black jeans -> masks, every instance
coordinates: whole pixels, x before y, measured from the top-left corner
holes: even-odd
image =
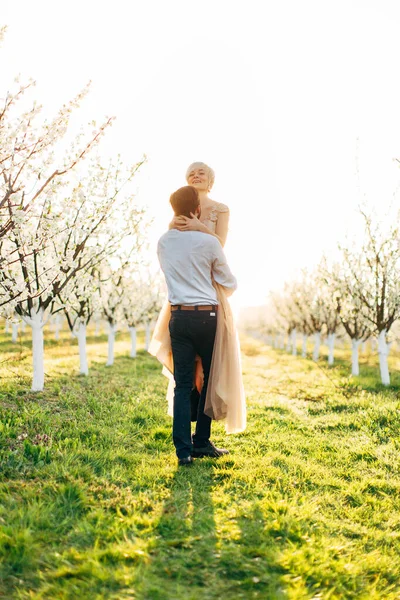
[[[204,414],[204,408],[211,362],[213,351],[217,321],[217,311],[184,311],[178,310],[171,312],[169,327],[171,338],[174,367],[175,390],[174,395],[173,430],[173,439],[178,458],[183,458],[189,456],[192,450],[191,427],[191,394],[193,386],[194,367],[196,353],[201,357],[204,371],[204,383],[199,403],[196,428],[193,438],[193,446],[203,447],[209,440],[211,429],[211,418]]]

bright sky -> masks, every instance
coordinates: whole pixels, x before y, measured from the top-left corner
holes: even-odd
[[[169,194],[183,184],[187,166],[198,159],[212,165],[217,175],[211,197],[230,206],[231,224],[226,254],[239,281],[236,303],[241,306],[263,304],[269,290],[278,287],[299,268],[317,263],[323,251],[332,253],[339,239],[354,226],[355,210],[360,199],[355,172],[358,159],[362,192],[370,203],[380,208],[389,205],[400,182],[400,170],[392,159],[400,156],[400,87],[398,79],[400,50],[400,3],[396,0],[269,0],[204,0],[198,3],[191,0],[70,0],[66,3],[49,0],[1,0],[0,23],[8,24],[8,33],[0,55],[0,85],[4,91],[17,73],[37,79],[36,96],[50,112],[75,95],[90,78],[93,82],[92,91],[79,116],[80,121],[115,114],[118,120],[104,142],[107,152],[120,152],[126,160],[136,161],[146,152],[149,161],[137,180],[140,196],[155,216],[152,238],[153,245],[170,220]]]

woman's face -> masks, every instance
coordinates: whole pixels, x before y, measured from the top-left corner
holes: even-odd
[[[209,174],[207,169],[203,167],[197,167],[199,168],[194,168],[189,172],[187,180],[188,184],[194,187],[199,190],[205,191],[209,191]]]

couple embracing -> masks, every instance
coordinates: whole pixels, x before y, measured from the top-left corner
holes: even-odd
[[[212,420],[226,419],[226,432],[233,433],[244,431],[246,424],[246,408],[241,372],[239,345],[230,305],[227,299],[236,289],[236,280],[229,268],[223,249],[228,231],[229,211],[228,207],[213,200],[208,195],[214,182],[214,171],[203,163],[193,163],[187,171],[186,178],[188,185],[179,189],[171,195],[170,202],[175,215],[168,231],[160,239],[158,245],[158,256],[168,289],[168,301],[164,304],[155,329],[149,352],[157,357],[164,366],[163,373],[171,379],[168,390],[169,412],[173,417],[173,438],[179,466],[191,465],[194,459],[206,456],[216,458],[229,452],[217,447],[210,440]],[[191,435],[191,420],[196,421],[195,434]]]

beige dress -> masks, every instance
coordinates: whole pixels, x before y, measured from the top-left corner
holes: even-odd
[[[219,307],[215,340],[208,385],[204,412],[214,420],[226,419],[226,433],[237,433],[243,431],[246,426],[246,405],[242,377],[239,341],[231,309],[225,289],[217,283],[213,282],[217,294]],[[156,356],[163,366],[163,374],[169,378],[169,383],[167,395],[168,403],[168,414],[173,415],[173,404],[174,388],[172,352],[169,332],[170,304],[166,302],[161,311],[153,335],[149,349],[150,354]],[[203,221],[211,231],[215,232],[219,213],[229,211],[228,206],[216,202],[207,218]],[[201,388],[202,380],[201,361],[196,366],[196,386]]]

